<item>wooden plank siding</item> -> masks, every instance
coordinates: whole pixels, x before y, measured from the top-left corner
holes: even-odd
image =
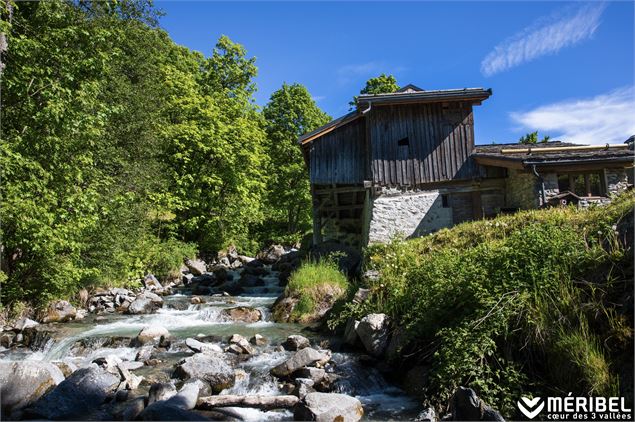
[[[367,152],[365,119],[357,119],[313,141],[310,148],[309,155],[310,177],[312,184],[357,184],[369,179],[369,174],[366,157],[370,156]]]
[[[367,132],[370,140],[372,179],[376,186],[416,186],[427,183],[470,178],[477,175],[478,169],[469,157],[474,145],[472,105],[468,103],[440,103],[378,106],[373,108],[366,118]],[[408,139],[408,145],[399,145],[399,140]]]

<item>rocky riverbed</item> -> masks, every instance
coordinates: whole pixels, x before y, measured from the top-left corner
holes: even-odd
[[[340,352],[341,339],[321,336],[299,325],[275,323],[270,319],[270,308],[282,292],[293,265],[292,259],[281,259],[285,251],[271,250],[257,260],[230,254],[211,266],[192,260],[183,271],[183,281],[164,285],[153,277],[147,277],[137,291],[115,289],[98,291],[85,298],[86,311],[75,309],[64,303],[55,304],[42,320],[59,322],[40,323],[25,319],[3,329],[0,345],[0,380],[2,384],[2,419],[171,420],[338,420],[380,419],[407,420],[415,418],[422,409],[421,404],[387,381],[375,367],[376,361],[367,355]]]

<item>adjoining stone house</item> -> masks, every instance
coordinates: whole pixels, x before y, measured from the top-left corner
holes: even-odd
[[[632,186],[634,151],[626,144],[592,147],[553,142],[529,146],[520,144],[475,146],[473,108],[491,96],[492,92],[481,88],[425,91],[412,84],[395,93],[358,96],[357,109],[299,138],[309,171],[313,201],[314,243],[333,240],[358,247],[375,242],[384,242],[398,236],[415,237],[466,221],[490,217],[506,212],[569,202],[584,204],[607,201],[611,195]]]

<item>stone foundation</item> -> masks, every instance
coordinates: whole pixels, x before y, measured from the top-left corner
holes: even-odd
[[[452,208],[443,208],[441,195],[438,190],[431,191],[411,192],[404,193],[397,190],[389,190],[373,200],[372,205],[368,239],[370,243],[387,242],[396,237],[408,238],[424,235],[452,225]]]
[[[508,177],[506,183],[506,206],[510,208],[527,209],[537,208],[539,205],[539,189],[535,175],[527,172],[510,169],[508,173]],[[556,181],[556,189],[557,187],[557,179]]]

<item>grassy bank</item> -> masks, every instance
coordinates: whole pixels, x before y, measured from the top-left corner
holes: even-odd
[[[288,318],[282,318],[289,321],[305,323],[318,321],[333,305],[333,303],[344,296],[349,288],[349,284],[345,275],[339,270],[337,264],[332,260],[326,259],[319,262],[307,261],[291,275],[283,296],[292,300],[293,306]],[[276,309],[274,306],[274,314]]]
[[[632,368],[633,323],[632,314],[633,272],[632,251],[624,247],[624,234],[629,223],[631,232],[634,197],[630,193],[615,200],[610,206],[581,210],[569,208],[529,211],[490,220],[466,223],[423,238],[369,247],[366,268],[380,271],[379,280],[368,281],[372,296],[362,304],[349,304],[330,324],[342,324],[350,315],[357,318],[372,312],[386,313],[399,323],[406,339],[399,363],[404,369],[417,365],[427,367],[429,375],[425,395],[432,404],[441,408],[457,385],[470,385],[482,398],[512,416],[514,404],[521,394],[552,395],[580,394],[632,396]]]

